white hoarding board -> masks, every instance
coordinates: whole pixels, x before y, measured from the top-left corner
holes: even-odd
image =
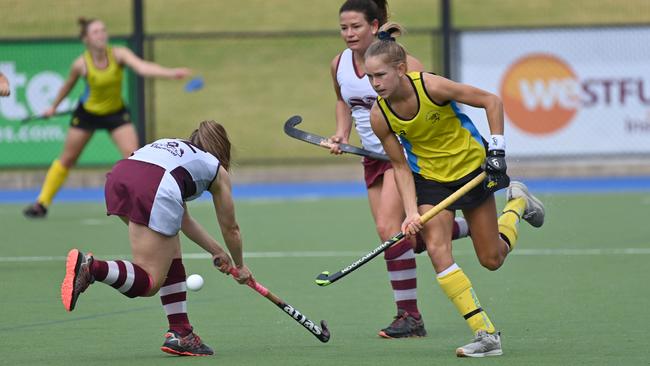
[[[487,90],[500,96],[504,104],[507,148],[509,156],[551,156],[593,154],[621,154],[650,153],[650,28],[583,28],[555,30],[518,30],[462,32],[459,37],[456,80]],[[463,110],[474,122],[485,138],[490,135],[483,110],[463,105]]]

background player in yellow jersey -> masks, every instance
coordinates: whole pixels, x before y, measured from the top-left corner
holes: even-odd
[[[191,74],[188,68],[167,68],[141,59],[126,47],[111,47],[108,43],[108,35],[104,23],[97,19],[79,18],[80,36],[87,50],[73,62],[68,78],[57,95],[51,107],[42,114],[47,117],[52,116],[55,112],[57,107],[74,87],[79,77],[84,77],[86,84],[86,88],[73,115],[61,155],[51,164],[36,202],[24,210],[25,217],[40,218],[45,217],[54,197],[67,178],[69,170],[76,162],[89,140],[97,129],[107,129],[123,157],[127,157],[138,148],[137,134],[131,122],[130,116],[121,96],[123,73],[122,68],[126,65],[138,74],[145,77],[159,77],[173,79],[182,79]]]
[[[407,217],[402,224],[402,231],[409,236],[421,231],[440,286],[467,322],[475,336],[472,342],[455,350],[458,356],[478,357],[502,355],[500,335],[481,306],[469,280],[452,257],[451,233],[455,210],[461,209],[470,229],[475,250],[481,264],[492,271],[498,269],[516,244],[518,223],[521,217],[537,228],[544,222],[544,209],[542,203],[529,193],[524,184],[512,181],[507,191],[508,201],[498,219],[493,191],[508,186],[509,179],[506,174],[503,108],[500,99],[495,95],[468,85],[463,85],[430,73],[407,72],[406,51],[392,36],[402,33],[399,25],[390,23],[383,26],[378,40],[366,50],[365,67],[371,83],[379,96],[371,111],[371,126],[390,158]],[[488,173],[487,184],[480,185],[423,225],[420,222],[420,214],[428,210],[484,170]],[[457,108],[457,102],[485,109],[491,134],[487,155],[484,141],[470,119]]]
[[[10,95],[10,86],[8,81],[6,77],[1,73],[0,74],[0,97],[5,97]]]

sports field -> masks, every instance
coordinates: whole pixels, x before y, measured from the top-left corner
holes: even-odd
[[[631,365],[648,364],[646,328],[650,318],[644,307],[648,300],[647,281],[650,274],[650,228],[647,224],[650,193],[571,194],[550,191],[540,196],[546,204],[548,216],[544,227],[536,230],[522,223],[520,245],[500,270],[491,273],[479,265],[467,238],[454,243],[456,259],[471,279],[484,306],[503,335],[504,357],[479,360],[456,359],[453,350],[470,340],[470,329],[438,288],[427,255],[418,255],[419,304],[429,335],[422,339],[383,340],[375,332],[388,324],[395,311],[382,257],[327,288],[316,287],[313,277],[324,270],[337,271],[378,244],[364,197],[299,200],[238,200],[238,216],[243,232],[247,262],[259,281],[315,321],[326,318],[333,334],[329,343],[322,344],[263,297],[212,269],[208,257],[192,255],[184,261],[188,273],[201,273],[207,282],[201,291],[188,293],[188,310],[196,331],[217,351],[214,357],[178,359],[158,351],[167,322],[157,297],[128,299],[99,282],[82,295],[73,314],[65,312],[59,298],[59,285],[64,273],[64,256],[72,246],[93,251],[98,258],[123,258],[130,252],[124,227],[117,219],[105,216],[103,203],[59,203],[45,221],[27,221],[19,214],[22,204],[3,204],[0,208],[3,236],[0,246],[1,289],[3,294],[0,331],[3,353],[0,365],[106,365],[127,364],[150,365],[170,364],[277,365],[409,365],[474,363],[508,365]],[[192,203],[189,210],[220,239],[209,201]],[[186,256],[201,251],[187,242],[183,244]]]
[[[168,324],[158,297],[129,299],[99,282],[81,296],[74,313],[65,312],[59,295],[67,251],[73,247],[92,252],[100,259],[128,259],[130,251],[126,229],[118,219],[105,216],[103,201],[94,198],[87,202],[58,200],[45,220],[27,221],[20,212],[36,193],[0,191],[0,352],[0,365],[267,365],[271,366],[312,365],[456,365],[464,363],[494,365],[649,365],[648,347],[650,256],[650,178],[633,189],[593,190],[586,186],[566,186],[554,181],[538,196],[546,203],[547,223],[539,230],[522,223],[520,244],[503,267],[494,273],[480,267],[468,238],[454,242],[455,259],[472,281],[482,304],[502,334],[504,356],[479,360],[455,358],[454,349],[471,341],[471,331],[439,288],[427,254],[418,255],[419,306],[429,333],[425,338],[390,340],[378,338],[377,331],[389,324],[396,311],[382,256],[338,282],[322,289],[313,280],[322,270],[337,271],[379,245],[364,194],[355,191],[348,196],[291,198],[298,190],[271,199],[236,196],[237,216],[243,233],[246,262],[259,282],[314,321],[327,320],[333,337],[324,345],[267,300],[217,271],[199,248],[183,238],[187,274],[200,273],[207,282],[200,292],[188,292],[189,317],[197,332],[217,353],[207,358],[178,358],[159,351]],[[300,163],[315,166],[322,162],[344,161],[354,165],[358,158],[333,159],[322,149],[287,138],[281,130],[282,122],[295,113],[304,116],[304,129],[327,136],[334,131],[334,97],[328,63],[344,46],[337,33],[339,1],[310,2],[289,0],[231,2],[199,0],[145,0],[145,21],[148,34],[206,32],[332,31],[315,37],[231,37],[196,39],[158,39],[148,45],[155,61],[167,66],[188,66],[205,79],[206,87],[198,93],[184,93],[181,82],[160,80],[146,84],[152,106],[149,137],[185,136],[200,119],[215,119],[227,125],[235,146],[235,161],[244,165],[262,163]],[[649,24],[650,2],[646,0],[456,0],[453,14],[455,25],[467,27],[617,24]],[[2,38],[77,36],[76,17],[83,15],[104,19],[111,35],[127,35],[132,31],[131,0],[62,0],[45,7],[42,0],[0,0]],[[389,0],[393,19],[414,30],[439,27],[439,2],[430,0]],[[405,36],[403,44],[431,70],[441,72],[438,37],[415,31]],[[190,202],[190,211],[217,239],[222,239],[209,201]]]

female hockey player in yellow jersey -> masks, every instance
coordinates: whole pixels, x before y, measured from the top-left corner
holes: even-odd
[[[406,214],[401,230],[409,236],[421,231],[440,286],[466,320],[475,336],[472,342],[455,350],[458,357],[482,357],[502,354],[500,335],[481,306],[468,278],[454,261],[452,253],[451,233],[455,210],[462,210],[469,227],[473,244],[480,263],[489,270],[496,270],[502,265],[509,252],[514,249],[517,239],[517,225],[521,218],[538,228],[544,222],[544,209],[542,203],[529,193],[525,185],[513,181],[508,187],[509,179],[506,173],[503,109],[500,99],[495,95],[471,86],[457,83],[434,74],[415,72],[407,73],[406,52],[392,37],[401,34],[401,26],[389,22],[382,27],[378,40],[369,47],[365,55],[366,72],[378,97],[371,110],[371,126],[391,160]],[[481,184],[424,224],[420,223],[420,214],[430,209],[484,170],[487,174],[486,184]],[[484,141],[471,120],[458,109],[457,102],[485,109],[491,134],[489,144]],[[498,219],[493,191],[507,187],[508,201]]]
[[[364,53],[376,37],[379,27],[388,21],[388,3],[384,0],[347,0],[341,6],[339,12],[340,31],[347,48],[335,56],[330,66],[336,97],[336,133],[330,138],[333,143],[331,150],[333,154],[341,154],[338,143],[347,143],[353,124],[365,149],[378,153],[384,154],[382,146],[370,127],[370,110],[377,96],[363,70]],[[414,237],[395,244],[383,253],[396,306],[397,314],[392,322],[377,333],[382,337],[387,338],[421,337],[427,335],[417,302],[417,278],[415,254],[425,250],[423,242]],[[400,197],[396,187],[390,162],[365,157],[362,161],[369,205],[377,232],[382,242],[398,232],[404,216]],[[453,235],[454,240],[468,235],[467,226],[463,218],[456,218]],[[423,67],[419,60],[407,55],[407,65],[409,71],[422,71]]]
[[[129,112],[124,103],[121,95],[123,75],[123,66],[127,66],[140,75],[146,77],[159,77],[171,79],[182,79],[191,74],[188,68],[167,68],[141,59],[126,47],[111,47],[108,43],[108,35],[104,23],[97,19],[79,18],[80,37],[87,50],[73,62],[69,76],[59,92],[51,107],[42,114],[47,117],[52,116],[58,106],[73,88],[80,77],[85,78],[86,88],[73,115],[62,152],[58,159],[54,160],[48,171],[40,193],[35,203],[24,210],[25,216],[32,218],[41,218],[45,217],[54,197],[67,178],[68,173],[97,129],[107,129],[123,157],[127,157],[138,148],[137,134],[131,122]]]

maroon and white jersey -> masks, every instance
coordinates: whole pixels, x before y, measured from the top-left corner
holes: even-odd
[[[162,189],[166,188],[175,191],[175,187],[163,187],[174,181],[180,190],[182,201],[190,201],[200,196],[204,191],[208,190],[217,175],[220,163],[215,156],[200,149],[189,142],[181,139],[159,139],[137,150],[128,159],[150,163],[162,167],[165,171],[165,175],[169,174],[173,179],[164,179],[161,183]]]
[[[366,74],[361,70],[357,70],[354,61],[353,53],[350,49],[346,49],[340,55],[337,67],[336,74],[337,81],[340,88],[341,95],[346,104],[350,107],[356,130],[361,139],[361,143],[365,149],[378,153],[384,153],[381,143],[372,130],[370,123],[370,110],[377,97],[376,93],[372,87]]]

